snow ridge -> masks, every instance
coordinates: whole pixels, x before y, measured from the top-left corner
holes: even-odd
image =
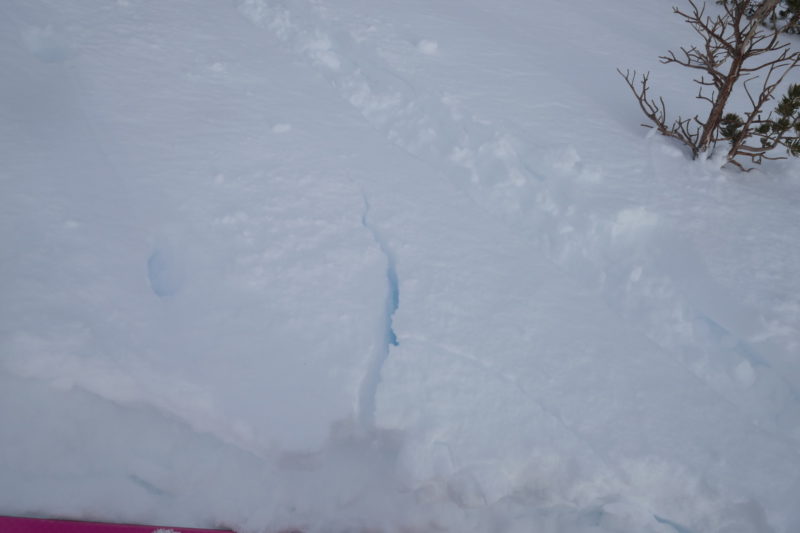
[[[364,207],[361,220],[363,227],[369,231],[381,251],[385,255],[387,263],[386,277],[387,281],[387,292],[384,312],[385,313],[383,343],[375,348],[375,352],[362,382],[359,397],[359,409],[358,418],[364,430],[374,429],[377,391],[381,380],[381,371],[390,354],[391,346],[398,346],[398,340],[393,327],[393,317],[399,306],[399,285],[395,258],[386,241],[376,227],[369,221],[370,205],[367,195],[363,195]]]

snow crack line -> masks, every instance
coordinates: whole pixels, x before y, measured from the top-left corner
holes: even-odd
[[[399,306],[399,286],[395,258],[386,241],[378,230],[369,220],[370,206],[368,199],[365,194],[363,198],[364,204],[361,221],[364,228],[370,232],[375,242],[388,261],[386,274],[387,284],[387,291],[384,310],[383,342],[376,346],[373,356],[362,382],[359,397],[359,421],[364,429],[374,429],[377,392],[381,379],[381,373],[384,365],[390,353],[391,346],[398,346],[398,340],[393,328],[393,317]]]

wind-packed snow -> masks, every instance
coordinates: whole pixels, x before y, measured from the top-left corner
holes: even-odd
[[[794,533],[800,526],[800,163],[780,160],[745,174],[713,160],[693,161],[681,147],[640,127],[643,116],[616,69],[652,70],[652,84],[676,114],[699,110],[690,75],[658,63],[658,55],[691,41],[692,33],[662,1],[348,0],[5,0],[0,12],[0,514],[231,528],[248,533],[301,529],[305,532]]]

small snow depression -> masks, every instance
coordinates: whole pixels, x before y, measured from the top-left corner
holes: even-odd
[[[153,251],[147,260],[147,273],[151,288],[154,294],[162,298],[164,298],[176,295],[183,287],[185,279],[185,268],[181,261],[173,251],[164,248]]]

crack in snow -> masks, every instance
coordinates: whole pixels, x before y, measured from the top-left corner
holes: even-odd
[[[375,347],[375,352],[362,382],[359,397],[359,408],[358,419],[364,429],[373,429],[375,422],[376,398],[381,379],[381,373],[384,365],[389,356],[391,347],[399,345],[393,326],[393,317],[399,306],[399,286],[395,258],[386,241],[376,227],[369,221],[370,205],[368,198],[363,194],[364,206],[361,219],[362,225],[372,236],[379,248],[386,258],[387,264],[386,276],[387,282],[387,292],[384,311],[385,318],[384,322],[383,341],[380,345]]]
[[[653,517],[659,524],[663,524],[670,527],[677,533],[693,533],[691,530],[671,520],[662,517],[658,515],[653,515]]]

